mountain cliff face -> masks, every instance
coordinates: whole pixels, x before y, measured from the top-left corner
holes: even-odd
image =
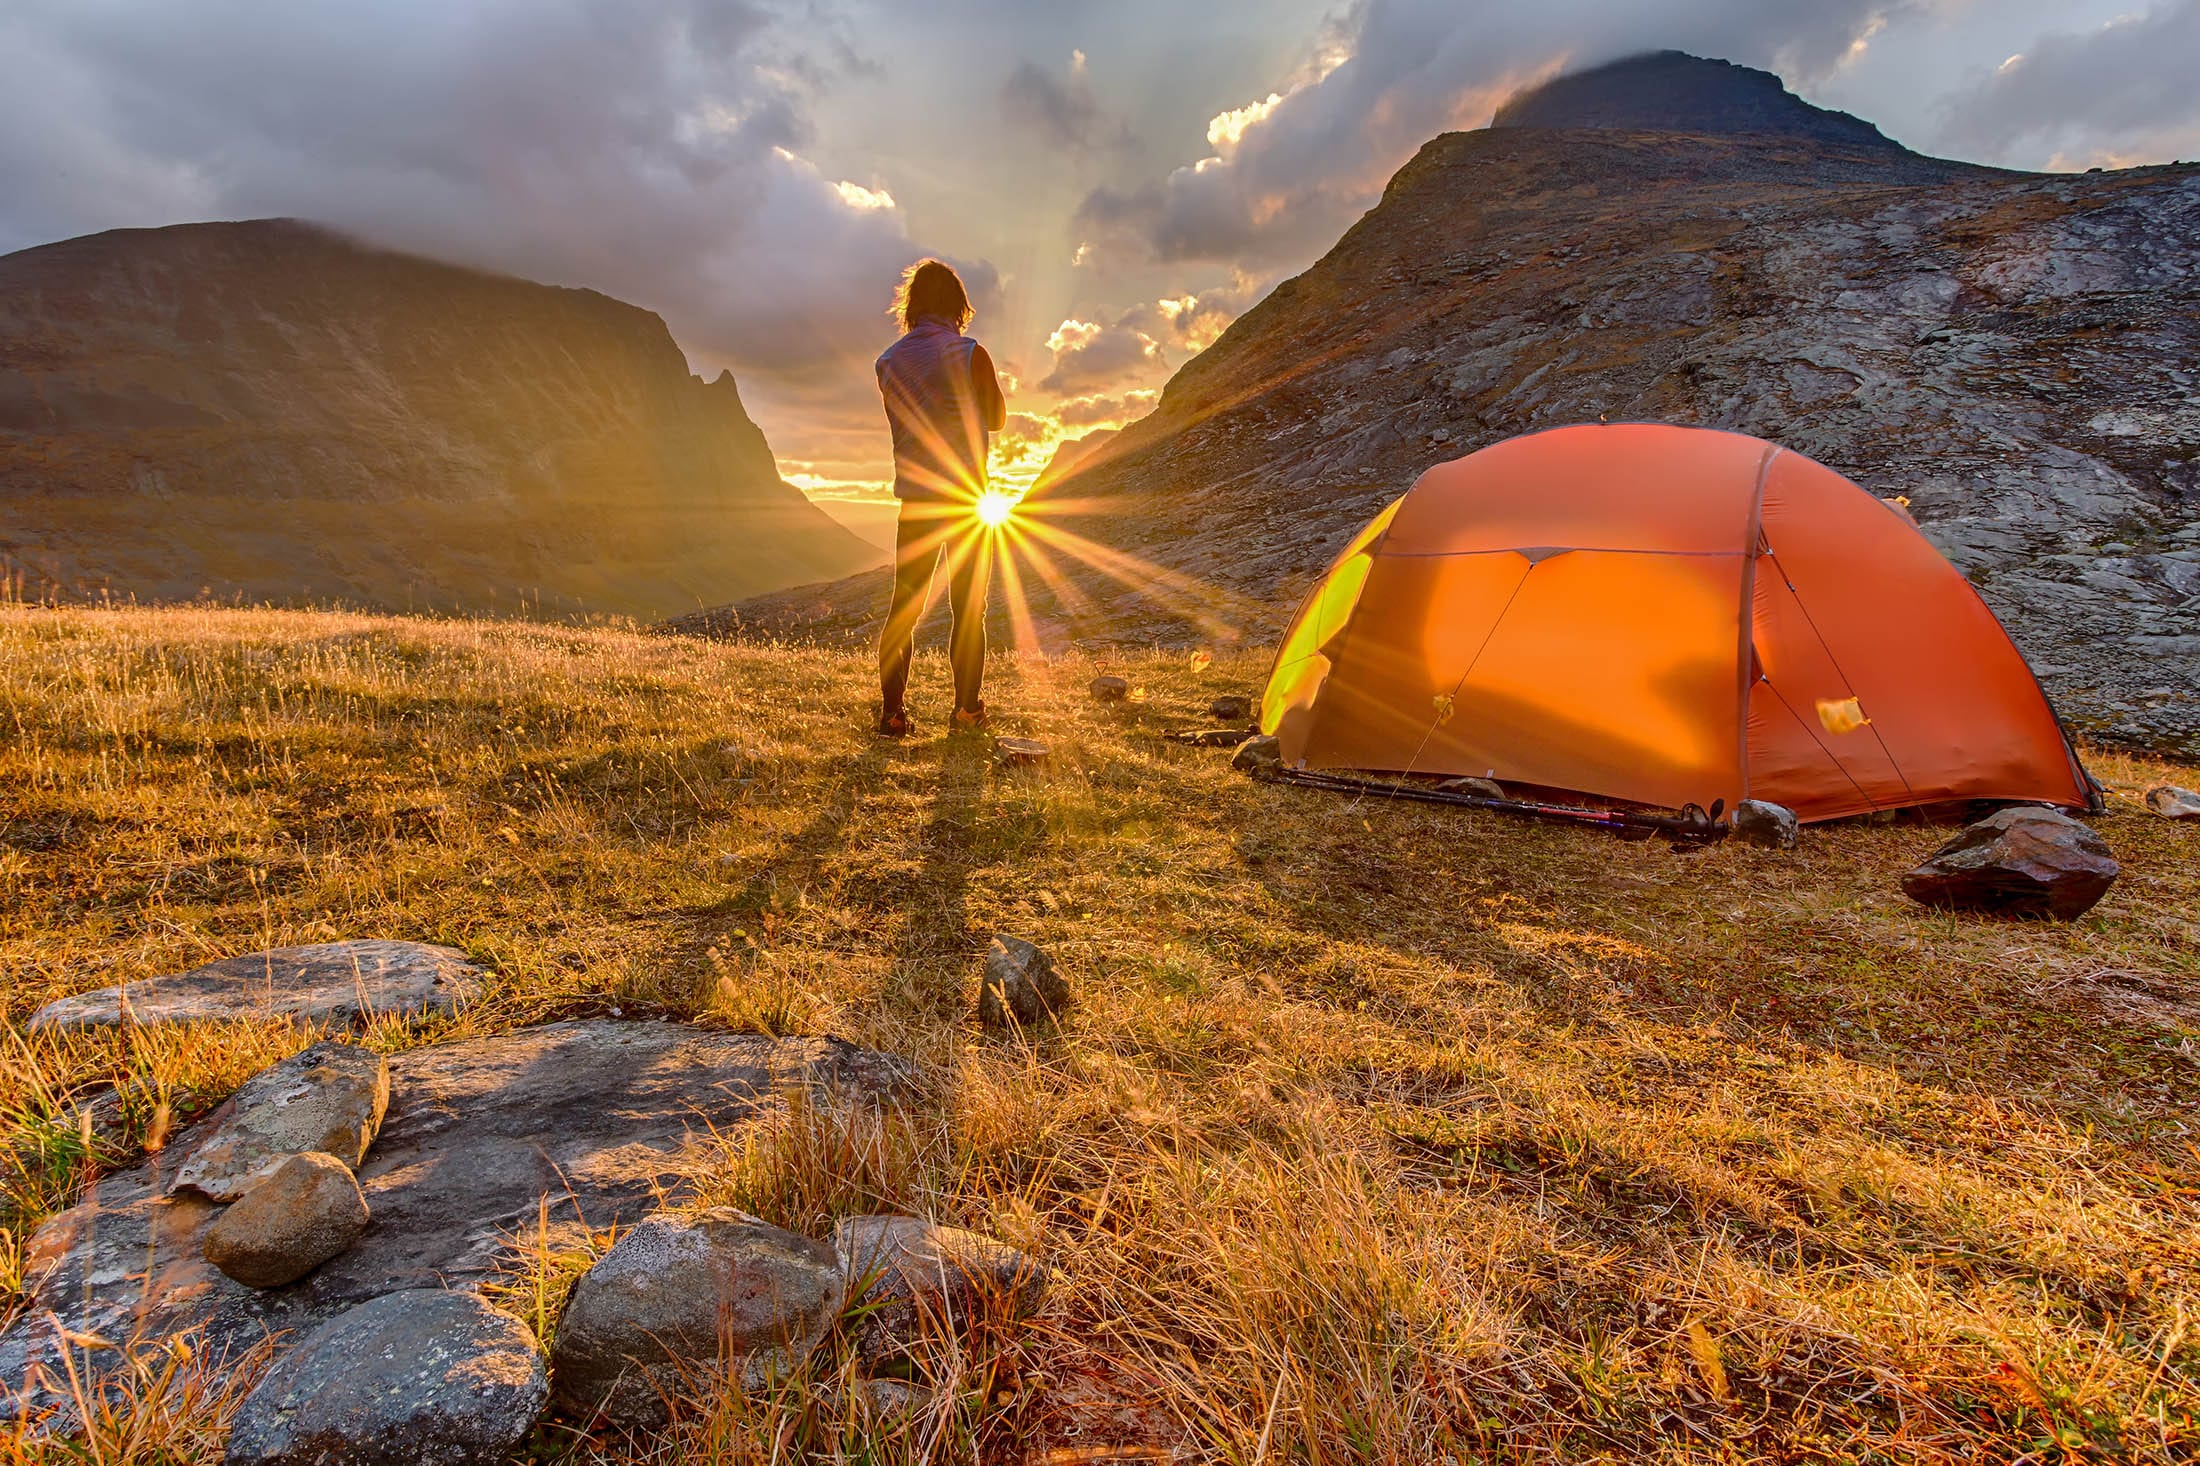
[[[558,289],[373,249],[294,221],[262,221],[111,232],[0,257],[0,546],[25,595],[344,601],[377,607],[661,615],[779,586],[844,574],[879,557],[785,485],[729,374],[705,385],[655,315],[589,291]]]
[[[1310,270],[1281,286],[1171,380],[1157,409],[1066,475],[1055,493],[1091,508],[1072,527],[1168,572],[1145,590],[1078,572],[1088,602],[1068,608],[1026,573],[1038,620],[1058,639],[1270,638],[1344,539],[1426,468],[1512,434],[1577,421],[1644,419],[1713,425],[1767,437],[1820,460],[1883,496],[1905,495],[1928,536],[1978,585],[2071,721],[2098,736],[2190,754],[2200,746],[2200,166],[2182,165],[2079,175],[2018,175],[1918,157],[1878,139],[1825,140],[1808,114],[1789,127],[1714,134],[1645,130],[1662,117],[1629,82],[1625,108],[1562,82],[1506,111],[1552,124],[1620,116],[1639,129],[1511,126],[1436,138],[1397,175],[1378,205]],[[856,601],[799,593],[751,607],[744,623],[818,634],[861,633]],[[1664,63],[1672,118],[1699,123],[1705,111]],[[1704,87],[1720,94],[1736,68],[1697,62]]]

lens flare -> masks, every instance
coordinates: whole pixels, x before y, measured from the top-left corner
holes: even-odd
[[[988,528],[997,529],[1007,524],[1013,513],[1017,501],[1016,496],[997,490],[986,490],[975,500],[974,511],[980,522]]]

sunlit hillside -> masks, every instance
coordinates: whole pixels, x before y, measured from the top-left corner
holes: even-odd
[[[2123,878],[2073,925],[2001,923],[1924,911],[1896,883],[1947,832],[1905,821],[1811,829],[1791,854],[1727,845],[1692,854],[1461,811],[1362,802],[1246,780],[1221,753],[1161,741],[1264,673],[1259,657],[998,658],[988,690],[1000,731],[1048,741],[1044,769],[1000,769],[985,738],[944,736],[945,666],[920,659],[914,741],[874,739],[870,656],[531,625],[274,611],[0,610],[0,961],[8,1030],[0,1081],[2,1282],[19,1285],[25,1236],[131,1145],[84,1144],[83,1107],[117,1084],[139,1138],[164,1100],[183,1122],[306,1036],[264,1024],[34,1037],[22,1021],[50,997],[276,945],[379,935],[461,946],[494,973],[488,998],[460,1018],[371,1034],[385,1048],[608,1011],[843,1037],[918,1060],[924,1097],[890,1114],[790,1105],[770,1130],[694,1156],[691,1192],[814,1234],[838,1214],[893,1208],[967,1223],[1044,1256],[1059,1278],[1036,1328],[979,1357],[899,1435],[866,1437],[825,1388],[693,1400],[651,1460],[836,1461],[2189,1460],[2200,1447],[2200,1155],[2192,1132],[2200,1034],[2200,831],[2143,813],[2137,791],[2200,772],[2093,751]],[[16,1459],[213,1463],[242,1378],[171,1356],[77,1454],[0,1441]],[[1060,1031],[1003,1041],[972,1018],[980,949],[999,930],[1051,950],[1078,1002]],[[516,1249],[505,1304],[546,1328],[580,1259]],[[536,1458],[591,1458],[599,1445],[544,1432]],[[1100,670],[1138,689],[1119,706],[1086,695]]]

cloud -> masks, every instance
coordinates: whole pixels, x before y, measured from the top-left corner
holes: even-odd
[[[1017,66],[1004,81],[998,97],[1002,117],[1014,127],[1035,133],[1041,141],[1065,148],[1080,150],[1123,143],[1127,131],[1097,102],[1087,77],[1084,52],[1073,52],[1068,72],[1059,76],[1028,60]]]
[[[1230,284],[1159,299],[1150,307],[1150,313],[1140,312],[1140,320],[1152,320],[1156,335],[1190,355],[1206,349],[1242,314],[1272,287],[1274,280],[1258,280],[1238,272]]]
[[[2075,164],[2200,151],[2200,87],[2193,72],[2200,55],[2200,0],[2168,0],[2140,13],[2119,17],[2086,33],[2048,35],[1944,103],[1939,137],[1946,146],[1974,149],[1982,157],[2007,159],[2029,145]]]
[[[1157,404],[1160,394],[1159,389],[1135,389],[1118,395],[1094,395],[1069,399],[1059,403],[1054,412],[1055,421],[1063,428],[1089,428],[1121,425],[1145,415]]]
[[[690,351],[749,370],[800,378],[856,371],[891,333],[884,314],[898,270],[922,252],[885,180],[830,178],[804,159],[816,90],[851,63],[846,44],[828,30],[791,41],[770,11],[744,0],[392,0],[372,5],[284,5],[255,0],[195,0],[189,7],[107,0],[16,0],[0,19],[0,249],[107,227],[282,213],[325,221],[377,242],[558,283],[589,285],[662,311]],[[976,296],[998,298],[999,278],[984,262],[962,262]]]
[[[1133,310],[1111,324],[1065,318],[1045,343],[1054,355],[1054,369],[1037,384],[1041,390],[1066,395],[1085,394],[1131,381],[1148,380],[1167,370],[1168,362],[1159,340],[1141,327],[1143,311]]]
[[[1206,131],[1212,153],[1145,184],[1095,188],[1077,211],[1076,237],[1160,261],[1225,260],[1248,266],[1295,263],[1335,238],[1376,196],[1385,180],[1428,139],[1442,131],[1480,125],[1513,89],[1559,70],[1668,46],[1775,69],[1797,78],[1825,76],[1886,21],[1931,0],[1542,0],[1533,6],[1487,0],[1360,0],[1289,87],[1214,116]]]

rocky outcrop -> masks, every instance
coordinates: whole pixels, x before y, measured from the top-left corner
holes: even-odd
[[[140,1167],[101,1179],[80,1205],[53,1218],[29,1239],[24,1260],[28,1304],[0,1336],[0,1385],[23,1390],[33,1413],[62,1404],[68,1384],[59,1356],[69,1338],[156,1342],[193,1327],[209,1360],[236,1353],[272,1332],[297,1333],[365,1301],[402,1289],[478,1286],[507,1260],[518,1236],[534,1231],[547,1196],[550,1248],[579,1247],[591,1232],[634,1224],[678,1190],[692,1148],[754,1119],[787,1086],[819,1086],[865,1094],[888,1093],[906,1081],[904,1065],[837,1041],[716,1033],[669,1022],[590,1020],[408,1050],[391,1058],[389,1114],[357,1178],[374,1221],[353,1245],[288,1287],[260,1291],[227,1277],[203,1256],[204,1239],[220,1208],[191,1192],[171,1192],[176,1169],[213,1128],[202,1121]]]
[[[355,1044],[322,1041],[266,1069],[245,1083],[212,1121],[213,1133],[197,1146],[175,1176],[174,1187],[193,1189],[217,1201],[236,1201],[292,1156],[308,1152],[327,1153],[349,1169],[360,1165],[385,1116],[389,1092],[389,1065],[381,1056]]]
[[[331,601],[391,609],[662,615],[794,583],[840,576],[881,557],[784,483],[729,374],[701,382],[657,316],[588,290],[559,289],[367,247],[304,223],[269,220],[107,232],[0,257],[0,557],[28,595]]]
[[[372,1016],[408,1016],[454,1012],[480,995],[485,975],[457,949],[401,941],[361,940],[276,949],[224,959],[183,973],[164,975],[59,999],[38,1010],[29,1021],[31,1031],[113,1026],[128,1018],[139,1025],[242,1017],[291,1017],[319,1026],[347,1025]]]
[[[2200,165],[2042,177],[1927,159],[1870,138],[1825,137],[1815,121],[1706,133],[1674,77],[1658,109],[1632,106],[1615,132],[1605,110],[1567,111],[1561,88],[1529,112],[1541,124],[1439,136],[1393,177],[1381,201],[1313,268],[1281,285],[1171,379],[1156,410],[1086,457],[1060,491],[1083,507],[1073,528],[1158,568],[1149,588],[1062,563],[1082,602],[1067,604],[1035,575],[1021,577],[1041,639],[1049,644],[1272,639],[1340,544],[1429,466],[1521,432],[1581,421],[1647,419],[1735,428],[1807,453],[1883,496],[1903,496],[1926,534],[1973,582],[2028,655],[2062,714],[2097,736],[2188,754],[2200,749],[2200,403],[2190,363],[2200,356]],[[750,634],[859,640],[874,628],[884,591],[877,581],[782,593],[726,619]],[[1731,68],[1701,62],[1696,85],[1729,96]]]
[[[342,1313],[301,1340],[246,1397],[235,1416],[224,1459],[227,1466],[497,1466],[513,1458],[541,1414],[549,1392],[535,1339],[525,1325],[466,1292],[420,1289],[392,1293]]]

